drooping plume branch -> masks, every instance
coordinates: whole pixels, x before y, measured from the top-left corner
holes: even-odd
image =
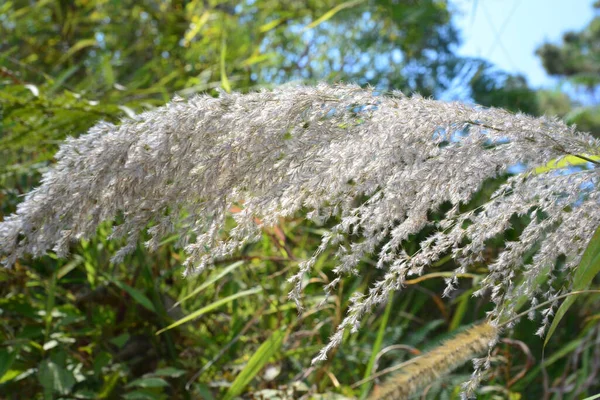
[[[29,193],[15,213],[0,223],[0,251],[9,266],[27,252],[39,257],[51,249],[65,257],[70,242],[94,235],[101,221],[122,219],[111,236],[128,240],[113,260],[118,261],[135,248],[141,232],[148,228],[151,239],[145,244],[153,251],[162,238],[177,231],[188,255],[187,272],[202,271],[216,260],[227,257],[261,234],[256,217],[267,227],[302,209],[317,223],[336,216],[338,222],[323,238],[317,253],[330,246],[338,247],[335,285],[345,274],[357,273],[361,259],[374,253],[385,276],[366,293],[354,296],[351,310],[316,360],[325,359],[328,350],[340,343],[345,328],[357,329],[363,315],[388,298],[389,291],[400,289],[407,277],[419,274],[441,257],[451,253],[458,266],[457,275],[482,258],[488,240],[508,230],[512,216],[528,215],[528,222],[517,241],[509,242],[491,265],[478,293],[489,291],[495,306],[490,321],[506,320],[515,315],[517,300],[526,294],[533,304],[560,295],[550,286],[557,257],[564,256],[568,278],[596,227],[600,224],[598,171],[593,163],[600,150],[600,142],[552,118],[534,118],[497,109],[436,101],[394,93],[386,95],[354,86],[287,87],[270,92],[196,97],[188,101],[178,100],[118,125],[101,123],[79,138],[66,140],[57,154],[57,163],[43,177],[41,186]],[[523,172],[510,176],[484,205],[468,211],[461,209],[481,188],[485,181],[502,175],[513,166],[520,166]],[[555,171],[537,172],[533,169],[571,154],[590,161],[588,167],[561,173]],[[316,255],[302,263],[292,279],[291,298],[300,304],[302,278],[316,261]],[[421,242],[418,253],[406,254],[402,242],[429,225],[435,232]],[[237,225],[227,233],[222,230],[232,204],[243,208],[233,216]],[[427,214],[445,204],[452,204],[439,223],[432,222]],[[537,276],[547,272],[548,279],[543,285]],[[448,292],[455,286],[456,278],[448,280]],[[351,245],[340,239],[351,233]],[[551,312],[545,311],[544,327]]]

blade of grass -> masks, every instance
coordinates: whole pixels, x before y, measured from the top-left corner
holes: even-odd
[[[238,298],[258,293],[262,291],[262,288],[259,287],[243,291],[219,300],[204,307],[190,314],[185,317],[180,319],[172,324],[156,332],[156,335],[160,335],[162,333],[166,331],[174,328],[180,325],[190,321],[200,316],[217,308]]]
[[[230,265],[218,274],[204,282],[204,283],[180,300],[175,303],[171,308],[172,309],[178,306],[187,300],[196,295],[208,287],[212,286],[214,283],[240,266],[245,262],[243,261],[239,261]]]
[[[283,343],[286,333],[285,327],[282,327],[271,335],[268,340],[263,343],[252,356],[244,368],[236,378],[228,390],[224,397],[224,400],[230,400],[241,394],[244,389],[261,370],[264,366],[280,349]]]
[[[258,29],[260,33],[265,33],[271,31],[271,30],[276,28],[280,25],[285,22],[290,18],[286,16],[287,17],[283,17],[275,19],[265,24],[261,25]]]
[[[472,295],[475,289],[470,289],[464,293],[459,297],[458,301],[458,305],[452,317],[448,330],[450,332],[454,331],[460,327],[461,323],[466,312]]]
[[[192,23],[190,29],[185,33],[184,37],[184,41],[183,43],[185,47],[189,47],[189,46],[193,39],[197,36],[200,31],[208,21],[211,15],[209,11],[205,11],[199,18],[196,14],[192,16]]]
[[[376,359],[377,355],[381,349],[383,339],[391,311],[393,302],[393,292],[388,295],[388,301],[383,315],[381,321],[376,339],[373,345],[373,349],[371,350],[371,354],[364,374],[363,379],[367,379],[371,375]],[[363,386],[361,392],[360,399],[366,398],[371,388],[372,383]]]
[[[264,305],[255,315],[252,319],[245,324],[241,329],[226,345],[222,347],[216,355],[211,360],[204,364],[200,370],[191,377],[188,381],[185,386],[186,390],[189,390],[193,382],[220,359],[229,349],[233,345],[238,342],[238,340],[244,336],[249,329],[259,321],[259,317],[265,314],[261,312],[265,309]]]
[[[591,400],[600,399],[600,394],[596,394],[596,395],[591,396],[584,399],[582,400]]]
[[[57,273],[57,279],[61,279],[73,270],[84,262],[84,258],[78,255],[74,255],[73,260],[69,262],[60,268]]]
[[[56,285],[57,275],[57,271],[55,270],[52,275],[50,280],[48,284],[48,295],[46,299],[46,303],[44,319],[45,321],[44,339],[44,343],[46,343],[50,337],[52,326],[53,312],[55,304]]]

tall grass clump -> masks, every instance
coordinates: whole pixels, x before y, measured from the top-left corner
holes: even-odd
[[[314,256],[302,262],[291,280],[290,298],[301,308],[303,277],[310,273],[319,253],[330,247],[336,248],[337,276],[324,290],[329,291],[346,275],[363,273],[361,260],[373,255],[383,276],[365,293],[354,293],[350,310],[314,361],[324,360],[330,350],[341,343],[345,330],[358,330],[362,317],[402,287],[407,278],[419,275],[442,257],[451,256],[456,264],[455,276],[447,279],[446,296],[457,286],[457,276],[485,257],[486,243],[508,231],[515,216],[527,221],[517,241],[508,241],[495,258],[488,263],[488,271],[475,295],[488,294],[493,306],[486,321],[493,327],[514,319],[525,298],[533,307],[545,301],[539,335],[547,328],[558,297],[567,293],[581,257],[600,221],[597,158],[600,153],[600,141],[553,118],[535,118],[498,109],[438,101],[398,93],[384,94],[350,85],[288,88],[246,94],[223,94],[219,97],[199,96],[186,101],[181,99],[118,124],[100,123],[83,136],[66,140],[56,155],[56,164],[44,175],[40,186],[31,191],[13,214],[0,223],[0,250],[5,265],[10,266],[27,253],[38,257],[51,250],[61,257],[67,256],[70,242],[93,236],[102,221],[118,221],[111,238],[125,238],[125,245],[112,258],[116,263],[133,250],[144,230],[151,236],[145,246],[154,251],[164,237],[176,233],[187,254],[186,273],[199,273],[260,237],[261,229],[303,210],[314,223],[333,221]],[[486,182],[505,175],[508,169],[516,170],[478,207],[466,207]],[[430,234],[420,241],[418,250],[408,255],[402,244],[427,228]],[[547,166],[562,160],[579,165],[557,170]],[[226,229],[228,216],[236,222],[234,228]],[[443,215],[436,221],[430,218],[432,211]],[[232,206],[242,210],[231,214]]]

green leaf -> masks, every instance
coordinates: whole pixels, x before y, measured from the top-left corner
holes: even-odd
[[[58,270],[57,275],[57,279],[61,279],[73,270],[84,262],[84,258],[78,255],[74,255],[73,260],[67,263]]]
[[[448,330],[450,332],[457,330],[460,327],[461,323],[470,303],[471,298],[474,291],[472,288],[464,293],[457,299],[458,305],[451,320]]]
[[[24,371],[20,370],[14,370],[10,369],[12,370],[8,370],[1,376],[0,377],[0,384],[7,382],[21,375]]]
[[[579,291],[587,289],[596,275],[600,272],[600,226],[594,234],[583,255],[580,263],[576,269],[573,279],[572,291]],[[576,296],[570,296],[566,298],[557,311],[551,325],[545,340],[544,347],[548,343],[561,320],[576,299]]]
[[[126,394],[122,396],[123,399],[128,400],[157,400],[164,399],[164,397],[159,394],[147,391],[135,391]]]
[[[316,20],[312,22],[303,29],[303,32],[313,28],[330,19],[334,16],[339,12],[344,9],[353,7],[363,2],[365,0],[354,0],[352,1],[348,1],[338,5],[327,12],[320,17]]]
[[[5,349],[0,349],[0,383],[4,381],[4,379],[13,363],[16,357],[16,352],[10,352]]]
[[[122,282],[107,275],[105,275],[111,282],[121,289],[129,294],[136,302],[152,312],[157,312],[153,304],[148,297],[138,290]]]
[[[261,63],[262,62],[267,61],[276,57],[278,53],[272,52],[268,53],[266,53],[254,55],[243,61],[241,65],[244,66],[250,66]]]
[[[261,370],[264,366],[271,358],[275,354],[280,350],[287,330],[283,327],[271,334],[268,340],[263,343],[252,356],[244,368],[236,378],[228,390],[224,397],[224,400],[230,400],[242,393],[244,389]]]
[[[217,281],[235,269],[242,265],[243,265],[244,261],[239,261],[230,265],[218,274],[204,282],[204,283],[180,300],[174,304],[171,308],[172,309],[178,306],[185,301],[201,292],[203,290],[213,285]]]
[[[56,79],[48,81],[53,85],[47,90],[47,94],[52,94],[62,86],[63,86],[65,82],[77,72],[81,66],[81,64],[75,65],[71,67],[60,73]]]
[[[546,166],[536,168],[534,171],[535,174],[539,174],[547,172],[553,170],[565,168],[571,166],[575,166],[585,164],[590,162],[574,155],[569,155],[555,160],[552,160],[545,165]],[[584,155],[588,158],[594,161],[600,161],[600,156],[588,155]]]
[[[119,371],[115,371],[109,376],[104,375],[104,384],[101,390],[98,394],[98,398],[102,399],[109,398],[117,385],[119,381],[120,375]]]
[[[228,303],[238,298],[258,293],[262,291],[262,289],[258,287],[237,293],[235,294],[219,300],[194,312],[187,316],[160,330],[156,332],[156,336],[164,332],[194,319],[202,315],[219,307],[224,304]]]
[[[66,370],[57,364],[48,359],[43,361],[40,365],[38,373],[38,378],[44,390],[44,398],[52,398],[52,393],[57,392],[62,395],[68,394],[76,381],[71,372]]]
[[[45,317],[44,315],[45,323],[45,338],[49,337],[52,331],[52,326],[53,312],[55,305],[56,283],[57,278],[56,277],[57,272],[55,271],[50,279],[47,291],[48,294],[46,300]]]
[[[185,33],[184,37],[184,41],[183,43],[185,47],[189,46],[191,42],[197,35],[204,26],[209,19],[210,15],[210,11],[205,11],[202,15],[198,17],[197,15],[192,16],[192,23],[189,30]]]
[[[287,17],[282,17],[273,20],[260,26],[258,30],[260,31],[258,32],[264,33],[269,31],[277,27],[281,24],[285,22],[290,18]]]
[[[61,64],[67,60],[76,53],[83,49],[87,47],[96,46],[97,44],[96,40],[94,39],[82,39],[73,45],[57,62],[57,64]]]
[[[115,82],[114,71],[112,67],[111,60],[111,54],[106,54],[102,57],[101,64],[102,74],[107,88],[108,87],[112,87]]]
[[[158,369],[152,373],[150,374],[153,376],[159,376],[170,377],[175,378],[183,375],[187,372],[184,370],[178,369],[171,367],[164,367],[166,368],[162,368]]]
[[[231,86],[228,78],[226,72],[226,54],[227,48],[225,34],[222,38],[221,49],[220,64],[221,86],[227,93],[231,93]]]
[[[145,377],[143,378],[137,379],[131,382],[124,387],[128,388],[133,387],[147,388],[168,387],[169,383],[163,379],[158,377]]]
[[[125,345],[130,338],[130,334],[128,333],[124,333],[120,335],[111,339],[109,342],[113,344],[119,348],[120,350]]]

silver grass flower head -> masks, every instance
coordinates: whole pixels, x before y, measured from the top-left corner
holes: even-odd
[[[186,101],[179,100],[116,125],[101,122],[84,135],[66,140],[56,155],[56,164],[44,175],[40,186],[29,193],[14,213],[0,223],[0,252],[7,267],[27,252],[38,257],[51,250],[64,257],[71,242],[94,235],[101,221],[122,219],[112,233],[112,238],[127,238],[125,246],[113,256],[116,263],[135,248],[141,233],[152,223],[146,245],[153,251],[165,236],[177,233],[187,254],[187,272],[200,272],[259,238],[262,229],[305,208],[310,219],[319,222],[336,217],[337,224],[324,235],[316,254],[302,263],[291,280],[290,298],[300,304],[303,276],[309,273],[319,252],[329,247],[337,248],[337,277],[360,272],[359,262],[367,256],[374,257],[385,275],[365,293],[355,295],[347,316],[314,361],[325,359],[328,351],[340,343],[345,329],[358,329],[362,316],[402,287],[407,277],[421,274],[439,258],[451,253],[457,264],[456,275],[483,259],[486,242],[510,228],[512,216],[529,216],[529,222],[517,241],[509,242],[492,263],[478,293],[490,293],[495,306],[489,318],[493,323],[514,317],[516,300],[525,295],[533,302],[551,299],[561,294],[550,285],[557,258],[563,256],[566,275],[570,277],[595,229],[600,225],[598,171],[591,166],[568,172],[535,172],[535,168],[570,155],[600,155],[600,141],[553,118],[535,118],[498,109],[382,93],[352,85],[292,87],[247,94],[221,94],[218,98],[199,96]],[[508,178],[486,203],[473,210],[461,211],[460,205],[469,202],[487,180],[503,175],[513,166],[521,166],[523,171]],[[430,225],[435,232],[421,242],[419,252],[408,255],[402,248],[403,241]],[[440,222],[432,223],[427,214],[445,204],[453,205]],[[244,208],[233,216],[237,225],[224,235],[225,220],[234,204]],[[448,294],[458,282],[456,277],[448,279]],[[546,273],[549,278],[543,285],[536,277]],[[552,309],[543,314],[543,331]],[[353,233],[351,245],[340,239]],[[562,291],[570,287],[567,279]]]

